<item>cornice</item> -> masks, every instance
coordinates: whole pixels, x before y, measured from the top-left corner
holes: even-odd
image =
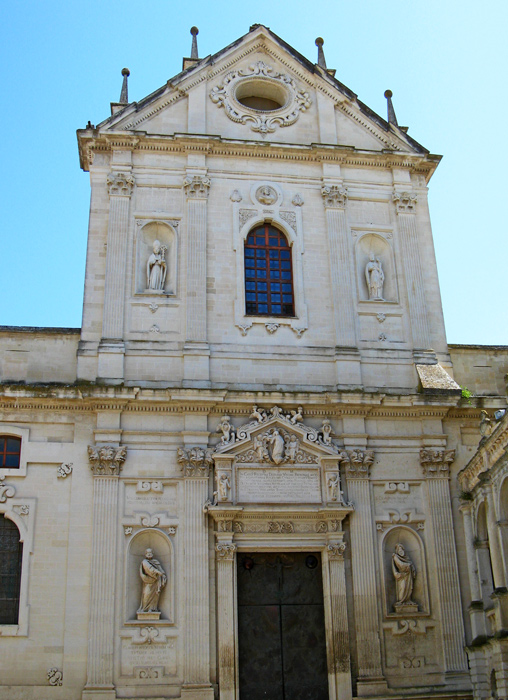
[[[481,443],[475,454],[465,467],[460,471],[457,478],[463,491],[467,492],[471,491],[478,482],[480,474],[487,471],[496,464],[500,457],[508,451],[508,413],[507,413],[490,436]]]
[[[78,130],[78,139],[81,167],[88,172],[95,153],[109,153],[116,148],[125,148],[137,153],[148,152],[169,153],[185,155],[190,152],[197,152],[211,156],[253,158],[307,162],[338,162],[346,166],[363,167],[373,167],[390,170],[395,167],[426,175],[428,181],[436,168],[441,157],[422,154],[387,151],[356,151],[354,147],[341,145],[303,144],[291,144],[223,139],[218,136],[176,134],[168,136],[160,135],[150,135],[143,132],[136,132],[131,135],[120,133],[97,134],[90,130]]]

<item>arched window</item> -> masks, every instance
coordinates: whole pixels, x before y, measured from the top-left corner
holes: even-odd
[[[294,316],[294,297],[291,254],[291,249],[284,234],[270,224],[266,223],[250,232],[245,243],[245,281],[246,315]]]
[[[21,442],[21,438],[12,436],[0,435],[0,468],[19,468],[20,464]]]
[[[21,576],[22,554],[23,545],[20,541],[20,534],[15,523],[0,514],[0,624],[9,625],[18,624]]]

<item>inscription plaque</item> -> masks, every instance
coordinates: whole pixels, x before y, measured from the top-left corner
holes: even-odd
[[[169,640],[165,643],[155,643],[151,644],[135,645],[129,640],[123,638],[122,643],[121,666],[121,674],[125,676],[129,676],[133,675],[135,667],[163,667],[164,671],[164,675],[175,675],[177,670],[176,667],[176,652],[174,640]]]
[[[256,503],[321,503],[320,474],[318,469],[267,468],[237,468],[237,502]]]
[[[173,486],[165,486],[163,493],[158,493],[151,490],[146,492],[136,492],[136,486],[132,484],[126,485],[125,502],[125,515],[131,515],[137,511],[153,512],[162,511],[166,511],[171,515],[176,514],[176,488]]]

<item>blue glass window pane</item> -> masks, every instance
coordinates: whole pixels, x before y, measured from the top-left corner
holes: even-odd
[[[281,259],[289,259],[290,255],[290,251],[288,250],[281,250],[280,253]]]
[[[277,247],[279,244],[278,238],[274,238],[270,237],[269,240],[269,244],[270,246]]]
[[[257,268],[266,268],[266,260],[264,259],[258,259],[257,262]]]
[[[267,294],[263,293],[258,293],[258,301],[261,302],[267,302]]]
[[[254,251],[253,249],[246,248],[245,251],[245,256],[250,258],[255,256]]]
[[[290,284],[282,284],[282,291],[291,293],[292,291],[292,285]]]
[[[283,271],[281,274],[282,279],[291,279],[291,272],[289,271]]]
[[[258,236],[256,239],[256,243],[258,246],[261,245],[265,245],[265,237],[263,236]]]
[[[271,287],[271,291],[274,292],[280,292],[280,283],[272,283]]]
[[[259,248],[256,252],[256,256],[259,258],[263,258],[267,255],[266,254],[264,250],[259,250]]]
[[[285,270],[290,269],[291,265],[289,261],[282,261],[281,264],[281,268]]]
[[[292,303],[293,299],[292,300],[292,295],[288,295],[284,294],[283,297],[283,302],[286,303]]]
[[[255,270],[250,269],[246,269],[246,277],[250,278],[254,278],[256,277],[256,273]]]
[[[254,282],[247,281],[246,284],[246,291],[255,290],[256,286],[256,283]]]
[[[279,279],[280,275],[279,271],[277,270],[272,270],[270,273],[270,278],[273,279]]]
[[[272,313],[275,314],[281,314],[281,306],[279,305],[272,305]]]
[[[13,438],[7,438],[7,452],[19,452],[20,450],[21,442],[19,439]]]
[[[257,286],[258,291],[267,291],[267,283],[265,282],[259,282],[258,281]]]
[[[248,314],[252,314],[256,313],[256,304],[255,304],[251,302],[246,304],[246,313]]]
[[[19,467],[19,455],[17,454],[7,454],[5,457],[5,467],[9,467],[14,468]]]
[[[272,260],[270,260],[270,268],[273,269],[279,269],[280,265],[278,260],[276,259]]]
[[[256,277],[258,278],[265,279],[267,275],[266,274],[266,270],[262,269],[258,269],[257,272]]]
[[[268,308],[267,304],[259,304],[258,309],[260,314],[261,313],[268,313]]]
[[[255,301],[256,299],[256,294],[254,293],[247,293],[246,295],[246,299],[249,301]]]

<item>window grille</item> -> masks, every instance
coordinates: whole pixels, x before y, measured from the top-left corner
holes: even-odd
[[[21,438],[10,436],[0,436],[0,468],[19,468],[20,464]]]
[[[22,557],[22,545],[18,529],[15,523],[7,519],[4,515],[0,515],[0,624],[18,624]]]
[[[245,279],[246,315],[289,316],[294,316],[294,298],[292,268],[291,249],[284,234],[269,224],[264,225],[250,232],[245,243]]]

